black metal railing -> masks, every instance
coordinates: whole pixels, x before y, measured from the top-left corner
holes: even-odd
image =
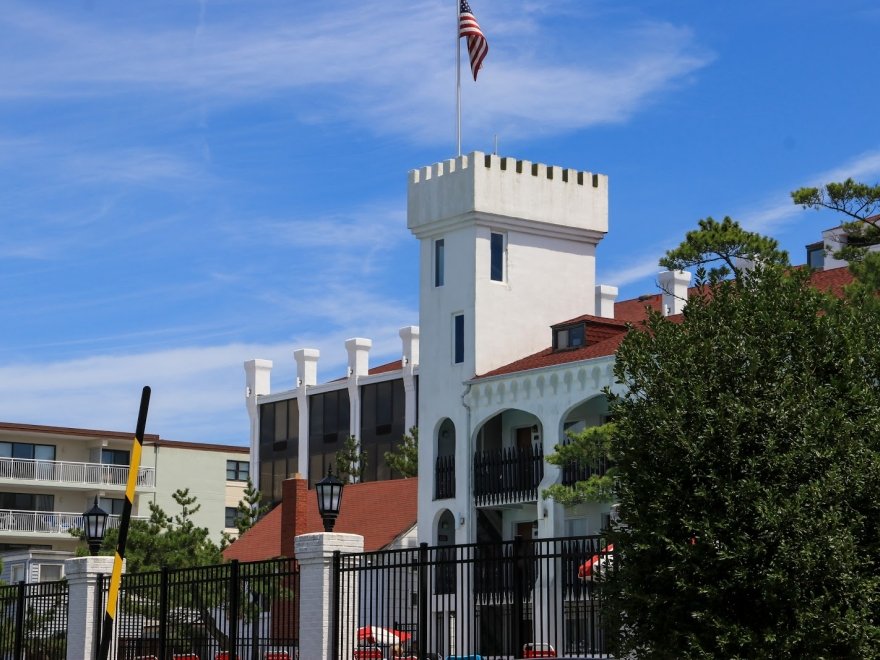
[[[454,455],[437,457],[435,464],[435,495],[434,499],[446,499],[455,497],[455,459]]]
[[[508,541],[499,543],[428,547],[358,554],[339,554],[334,557],[336,614],[332,639],[334,658],[361,658],[386,657],[429,658],[455,656],[522,658],[525,647],[554,651],[558,655],[607,657],[602,621],[602,583],[615,564],[605,540],[598,536],[568,538]]]
[[[604,476],[612,464],[607,458],[603,457],[594,462],[582,461],[572,461],[562,466],[562,483],[567,486],[571,486],[580,481],[587,481],[590,477],[597,476],[599,477]]]
[[[541,444],[534,444],[524,448],[514,447],[475,452],[473,465],[474,473],[474,497],[478,506],[537,500],[537,490],[544,473],[544,456]]]
[[[67,652],[68,584],[63,581],[27,584],[21,581],[17,584],[0,587],[0,658],[39,658],[43,660],[65,660]]]
[[[298,567],[295,560],[284,558],[269,561],[240,563],[236,561],[219,565],[124,575],[121,582],[114,634],[115,651],[112,657],[122,660],[149,657],[165,660],[194,657],[221,660],[261,660],[265,657],[294,660],[298,645]],[[103,611],[110,576],[100,576],[99,602],[95,606]]]

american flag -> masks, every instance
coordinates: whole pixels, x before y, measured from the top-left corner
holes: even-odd
[[[488,44],[474,15],[467,0],[460,0],[459,23],[459,38],[466,37],[472,72],[475,82],[477,79],[477,75],[488,52]]]

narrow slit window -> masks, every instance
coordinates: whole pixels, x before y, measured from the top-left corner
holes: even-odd
[[[436,288],[444,285],[445,277],[445,239],[439,239],[434,242],[434,282]]]
[[[464,314],[458,314],[454,316],[454,363],[458,364],[464,362]]]
[[[491,233],[490,239],[491,243],[491,281],[504,281],[504,235],[500,233]]]

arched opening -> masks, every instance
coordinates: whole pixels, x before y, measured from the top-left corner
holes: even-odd
[[[510,408],[493,416],[482,424],[476,434],[473,464],[474,470],[474,496],[478,506],[500,506],[537,500],[537,488],[543,476],[543,457],[542,426],[538,417],[525,411]]]
[[[435,488],[434,499],[442,499],[455,498],[455,456],[456,438],[455,425],[449,418],[445,418],[438,427],[436,441],[435,478]]]
[[[449,546],[454,546],[455,538],[455,518],[451,511],[445,509],[438,518],[436,537],[437,553],[436,557],[437,563],[434,574],[434,590],[436,594],[450,594],[456,592],[455,566],[453,561],[455,550]]]

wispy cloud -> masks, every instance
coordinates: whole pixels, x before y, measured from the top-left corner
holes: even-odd
[[[355,121],[375,132],[405,134],[412,139],[431,141],[446,137],[444,127],[452,105],[452,61],[448,4],[434,0],[408,2],[406,10],[379,0],[340,0],[329,7],[318,4],[310,8],[273,6],[271,23],[261,11],[250,19],[205,18],[203,6],[195,31],[148,23],[140,29],[85,20],[81,14],[51,14],[28,5],[15,4],[0,16],[0,23],[15,28],[26,56],[8,60],[0,70],[0,97],[8,100],[89,95],[116,95],[145,90],[183,95],[195,102],[244,103],[279,94],[308,92],[309,101],[303,117]],[[503,127],[507,136],[532,135],[538,126],[542,132],[562,132],[602,123],[625,121],[656,95],[687,81],[687,77],[711,61],[711,53],[699,47],[689,29],[664,23],[633,24],[622,27],[593,24],[584,27],[596,32],[596,38],[555,44],[541,12],[522,13],[520,4],[488,6],[482,19],[494,32],[492,52],[478,86],[466,86],[468,128],[475,131]],[[579,13],[570,20],[583,20],[587,10],[563,2],[559,11]],[[607,48],[590,50],[589,43],[601,40]]]

